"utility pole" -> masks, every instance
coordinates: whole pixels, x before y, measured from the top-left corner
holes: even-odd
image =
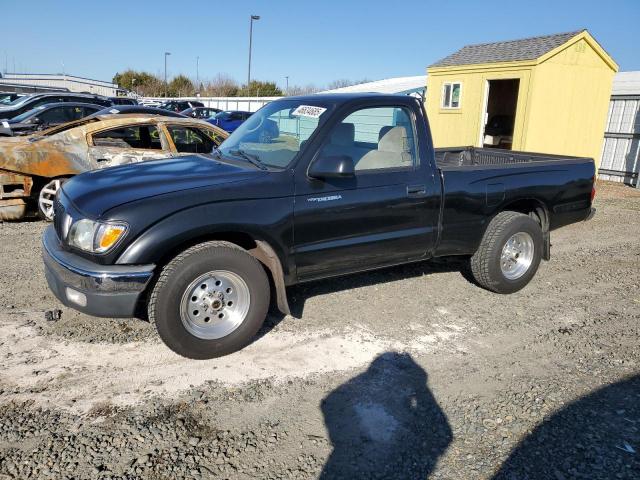
[[[286,95],[288,96],[289,92],[289,76],[285,76],[286,81],[286,85],[285,94]]]
[[[199,56],[197,56],[196,59],[196,83],[197,83],[196,87],[196,91],[199,95],[200,91],[199,72]]]
[[[167,57],[172,54],[169,52],[165,52],[164,55],[164,73],[165,93],[165,98],[168,97],[168,91],[167,72]]]
[[[260,20],[260,16],[256,15],[251,15],[250,18],[250,27],[249,50],[249,56],[248,69],[247,86],[247,90],[249,89],[251,78],[251,67],[252,45],[252,37],[253,21],[256,20]]]

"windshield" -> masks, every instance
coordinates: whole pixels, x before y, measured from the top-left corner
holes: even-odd
[[[12,102],[11,98],[12,99],[13,94],[0,94],[0,105],[8,105]]]
[[[15,117],[10,121],[13,123],[19,123],[29,118],[40,111],[45,109],[47,107],[43,106],[39,106],[31,110],[29,110]]]
[[[314,133],[325,114],[327,107],[320,105],[310,105],[308,99],[305,103],[300,100],[279,100],[268,104],[259,110],[250,117],[221,145],[220,150],[222,154],[244,158],[248,156],[269,167],[284,168],[288,166],[300,150],[306,140]]]
[[[21,104],[32,98],[31,96],[27,95],[16,98],[8,104],[14,106],[20,104]]]

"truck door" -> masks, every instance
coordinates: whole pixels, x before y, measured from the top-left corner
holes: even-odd
[[[420,158],[418,152],[427,150],[418,146],[415,113],[405,105],[389,105],[358,109],[349,113],[329,130],[322,145],[311,160],[310,167],[323,156],[347,156],[353,161],[354,175],[347,178],[310,178],[306,171],[296,173],[296,192],[294,216],[294,248],[298,279],[302,281],[426,258],[435,244],[439,211],[440,189],[435,187],[428,158]]]

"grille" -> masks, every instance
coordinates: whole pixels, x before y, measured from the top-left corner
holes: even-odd
[[[54,228],[56,232],[59,239],[63,240],[64,238],[65,209],[63,205],[60,203],[58,195],[56,196],[53,207],[54,211]]]

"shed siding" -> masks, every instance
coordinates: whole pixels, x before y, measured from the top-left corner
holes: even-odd
[[[574,44],[569,44],[560,52],[535,68],[535,80],[532,85],[530,105],[527,122],[526,140],[523,145],[524,150],[548,153],[590,157],[599,163],[603,135],[614,72],[610,67],[603,62],[598,53],[582,38]]]

